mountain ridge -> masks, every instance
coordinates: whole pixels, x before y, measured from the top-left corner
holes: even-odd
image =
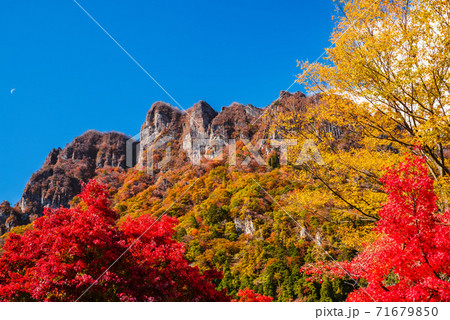
[[[94,130],[90,130],[77,137],[63,148],[52,149],[47,156],[42,167],[32,175],[26,185],[20,201],[13,207],[5,200],[0,208],[0,234],[4,234],[17,226],[30,223],[43,214],[44,208],[68,207],[71,199],[81,191],[82,184],[97,176],[97,170],[104,168],[114,168],[120,170],[126,170],[126,147],[129,137],[122,133],[116,132],[101,132]],[[207,102],[200,100],[187,110],[183,111],[165,102],[160,101],[154,102],[148,111],[140,131],[140,146],[138,164],[142,170],[147,165],[146,152],[165,136],[164,144],[156,146],[161,149],[169,142],[177,154],[172,165],[178,165],[184,161],[192,161],[195,155],[203,152],[215,155],[220,147],[220,143],[227,147],[229,140],[244,139],[251,141],[266,135],[267,121],[262,116],[274,103],[263,109],[255,107],[250,104],[244,105],[235,101],[228,106],[223,106],[219,112],[215,111]],[[302,92],[290,93],[282,91],[276,102],[293,99],[298,102],[307,98]],[[195,146],[195,141],[203,141],[202,145]]]

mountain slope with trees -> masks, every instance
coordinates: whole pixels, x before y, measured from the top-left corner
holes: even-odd
[[[41,170],[32,177],[20,204],[14,207],[5,202],[0,205],[0,222],[5,244],[0,252],[0,297],[5,300],[75,300],[81,295],[87,301],[229,301],[450,301],[449,259],[450,227],[448,208],[450,190],[449,167],[450,141],[448,115],[450,104],[450,8],[446,0],[342,0],[342,10],[331,38],[334,46],[327,50],[327,63],[301,63],[303,72],[298,78],[315,95],[281,92],[280,97],[265,109],[235,103],[217,112],[202,100],[185,113],[161,101],[153,104],[141,129],[141,141],[136,167],[126,168],[126,136],[121,134],[88,132],[62,150],[53,150]],[[107,269],[120,256],[119,263]],[[92,179],[83,190],[80,186]]]

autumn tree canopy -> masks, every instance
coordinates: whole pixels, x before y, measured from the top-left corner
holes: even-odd
[[[368,285],[350,294],[348,300],[357,301],[450,301],[450,212],[438,213],[436,203],[437,198],[433,190],[433,181],[428,175],[424,159],[417,157],[409,159],[395,168],[390,169],[383,180],[388,196],[388,201],[379,213],[380,217],[376,230],[378,234],[377,240],[351,263],[352,272],[367,281]]]
[[[303,65],[304,72],[299,78],[313,88],[322,92],[328,96],[330,104],[339,111],[339,117],[334,116],[332,120],[359,125],[364,130],[365,135],[407,148],[414,152],[414,146],[418,144],[424,146],[419,153],[426,157],[432,173],[436,177],[448,176],[450,172],[443,150],[447,145],[450,137],[450,94],[450,7],[447,0],[382,0],[378,1],[364,0],[345,1],[342,15],[331,37],[332,47],[327,50],[327,64],[316,63]]]
[[[322,155],[325,164],[319,165],[311,161],[302,165],[297,172],[298,181],[307,181],[311,187],[296,191],[292,196],[292,209],[331,223],[341,223],[338,231],[342,245],[360,251],[360,243],[369,241],[374,223],[379,219],[378,213],[385,198],[380,179],[385,173],[384,168],[400,162],[404,154],[412,153],[426,158],[426,163],[435,182],[439,211],[446,211],[450,196],[449,162],[450,62],[450,7],[446,0],[349,0],[342,2],[341,11],[336,20],[336,26],[331,36],[331,47],[325,51],[325,62],[301,63],[302,71],[298,78],[310,91],[319,93],[303,106],[296,106],[285,99],[282,106],[274,105],[268,115],[275,119],[274,132],[287,139],[314,140]],[[297,155],[299,150],[295,150],[290,154]],[[296,159],[290,159],[290,163],[294,164]]]
[[[271,297],[262,295],[254,292],[253,290],[246,288],[247,289],[240,290],[238,293],[239,300],[232,300],[235,302],[270,302],[274,299]]]
[[[74,301],[81,297],[80,301],[228,301],[229,299],[224,292],[217,291],[211,281],[221,277],[217,272],[211,271],[201,274],[198,269],[190,266],[184,256],[184,245],[173,240],[173,227],[177,222],[175,218],[164,217],[159,221],[146,214],[136,219],[128,219],[117,228],[118,214],[109,208],[108,195],[103,186],[93,181],[86,185],[80,196],[80,202],[73,208],[67,209],[47,210],[44,216],[36,220],[33,229],[27,231],[22,235],[10,234],[3,248],[4,251],[0,258],[0,299],[7,301]],[[129,247],[129,251],[123,254]]]
[[[315,283],[331,280],[335,283],[343,280],[353,286],[355,290],[348,295],[347,301],[408,302],[416,301],[429,302],[450,301],[450,210],[440,214],[436,203],[437,197],[433,190],[433,181],[428,175],[425,159],[418,157],[409,157],[399,165],[390,168],[382,180],[388,195],[387,201],[379,212],[380,218],[375,229],[377,239],[372,243],[367,244],[365,250],[351,261],[335,262],[320,262],[304,266],[301,271],[309,276],[309,280]]]

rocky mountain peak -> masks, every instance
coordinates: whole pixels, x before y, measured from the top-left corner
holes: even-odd
[[[52,149],[50,153],[48,155],[45,161],[43,166],[45,167],[48,166],[55,165],[58,159],[58,157],[62,149],[60,148],[56,148],[58,149]]]
[[[209,126],[212,121],[218,114],[209,104],[202,100],[195,104],[191,108],[187,110],[187,116],[189,119],[189,126],[195,126],[197,130],[204,134],[207,132]]]
[[[211,125],[212,135],[227,139],[244,138],[248,139],[252,137],[254,133],[251,127],[251,125],[263,111],[263,110],[250,105],[245,106],[240,103],[234,102],[229,106],[223,107],[220,113],[216,116]]]
[[[169,127],[175,121],[179,120],[184,113],[177,108],[169,104],[164,102],[160,101],[153,103],[150,109],[147,114],[146,119],[144,126],[150,126],[156,129],[154,130],[160,131],[165,129]]]
[[[202,100],[197,103],[187,110],[185,117],[183,135],[182,139],[200,138],[204,139],[208,137],[210,125],[213,120],[218,114],[209,104]]]
[[[145,156],[145,151],[154,144],[159,137],[166,136],[171,138],[169,139],[177,139],[183,130],[184,117],[186,113],[181,111],[177,108],[165,102],[158,101],[158,102],[153,103],[147,114],[145,123],[141,126],[140,139],[140,159],[137,161],[142,165],[144,165],[143,157]]]
[[[81,191],[81,183],[86,182],[94,177],[97,169],[107,167],[114,167],[125,168],[126,144],[127,136],[123,134],[115,132],[102,133],[94,130],[90,130],[75,139],[64,148],[53,149],[47,157],[42,168],[33,174],[26,186],[19,204],[22,212],[32,216],[39,216],[45,207],[55,208],[61,206],[67,206],[70,200]]]
[[[195,103],[192,107],[187,110],[188,113],[198,113],[196,112],[206,115],[208,115],[213,118],[218,114],[208,103],[203,100],[198,101],[200,102]]]

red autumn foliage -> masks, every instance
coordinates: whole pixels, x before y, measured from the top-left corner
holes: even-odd
[[[243,289],[239,290],[238,294],[239,300],[233,300],[233,302],[270,302],[274,299],[272,297],[266,296],[256,293],[252,290],[248,288]]]
[[[310,276],[307,281],[322,283],[324,276],[328,278],[342,278],[351,276],[352,280],[363,279],[367,282],[367,286],[363,285],[357,290],[349,294],[347,301],[388,301],[392,302],[415,301],[450,301],[450,211],[439,212],[436,203],[437,198],[433,189],[433,180],[428,176],[425,160],[418,157],[411,157],[395,168],[390,168],[387,174],[382,178],[388,196],[388,200],[379,212],[380,219],[377,224],[376,229],[378,236],[375,242],[367,246],[365,250],[351,262],[321,262],[305,265],[300,271]]]
[[[327,261],[325,262],[319,261],[313,264],[305,264],[299,271],[304,274],[309,276],[305,281],[311,282],[315,282],[322,283],[324,276],[330,279],[342,278],[349,274],[348,270],[350,265],[348,261],[340,262],[339,263]]]
[[[406,160],[396,168],[391,168],[382,180],[389,198],[379,214],[380,219],[375,230],[380,234],[375,243],[367,247],[365,251],[353,260],[351,264],[352,272],[360,278],[364,278],[368,283],[367,287],[359,289],[349,295],[348,301],[450,301],[450,212],[439,213],[436,203],[437,198],[433,190],[433,180],[428,176],[424,158],[413,157]]]
[[[109,208],[108,197],[105,187],[91,180],[80,195],[81,203],[74,208],[68,209],[46,210],[45,215],[35,221],[34,229],[26,231],[23,235],[10,234],[3,248],[4,252],[0,258],[0,300],[9,301],[75,301],[81,296],[81,301],[230,301],[225,293],[217,291],[211,281],[222,276],[214,271],[203,274],[196,268],[190,267],[184,256],[184,246],[172,239],[174,226],[177,222],[176,218],[164,217],[159,221],[147,215],[134,219],[129,219],[118,228],[116,224],[119,215]],[[96,279],[101,276],[97,284]]]

